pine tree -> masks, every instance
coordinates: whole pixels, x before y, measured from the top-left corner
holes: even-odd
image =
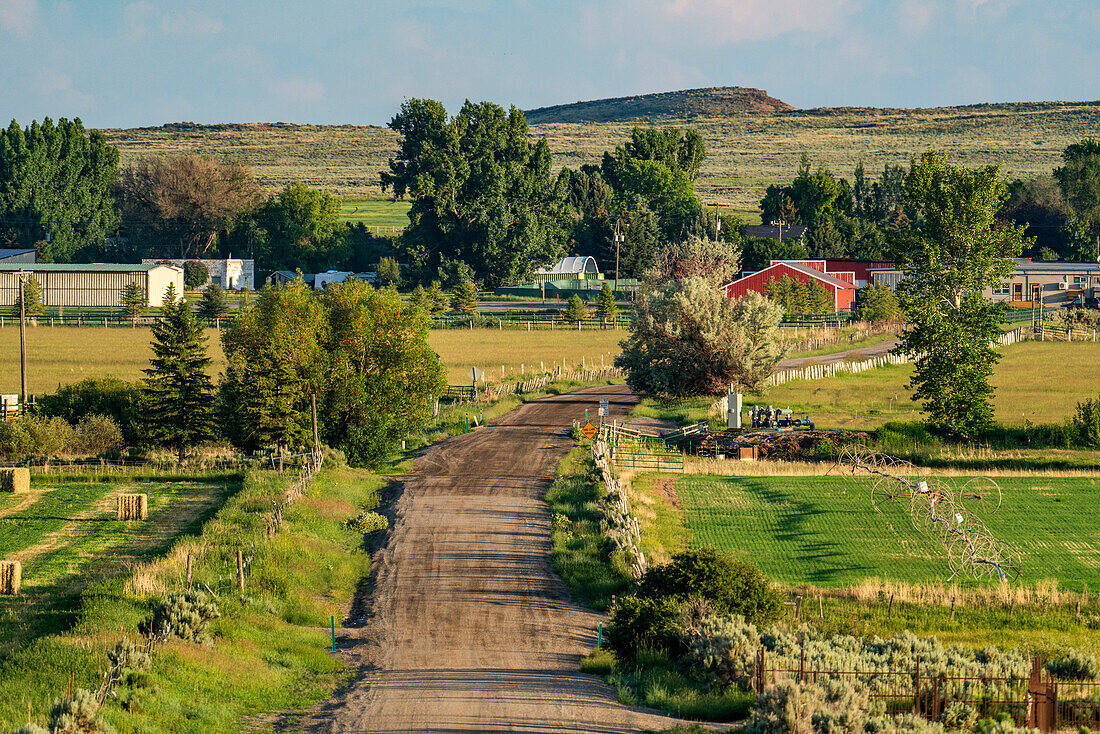
[[[131,318],[132,324],[136,324],[136,320],[145,310],[147,306],[147,301],[145,291],[141,284],[137,282],[132,282],[125,287],[121,295],[121,315]]]
[[[225,292],[219,284],[211,284],[204,292],[198,309],[201,317],[206,320],[212,322],[225,316],[228,312],[228,305]]]
[[[565,319],[571,323],[577,323],[588,318],[588,311],[578,295],[574,294],[570,299],[566,310],[564,314]]]
[[[429,301],[429,313],[434,315],[442,313],[448,308],[448,299],[442,288],[441,283],[437,280],[432,282],[430,287],[427,293]]]
[[[430,302],[427,292],[421,284],[417,284],[411,294],[409,304],[430,313]]]
[[[177,305],[178,295],[174,283],[170,282],[164,293],[162,301],[162,315],[168,316],[172,309]]]
[[[211,437],[214,432],[214,403],[213,386],[205,370],[211,361],[207,354],[206,336],[186,303],[168,306],[165,318],[153,325],[152,356],[149,368],[145,368],[145,415],[150,436],[158,443],[176,448],[181,463],[189,448]]]
[[[455,315],[465,316],[476,315],[478,312],[478,290],[472,280],[464,279],[455,287],[451,300],[451,312]]]
[[[604,323],[615,319],[618,310],[615,302],[614,293],[611,288],[609,283],[605,281],[601,289],[598,299],[596,310],[596,316]]]

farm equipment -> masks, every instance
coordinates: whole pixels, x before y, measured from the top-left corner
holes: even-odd
[[[791,430],[800,429],[812,430],[815,426],[814,422],[809,419],[808,415],[801,418],[795,418],[793,412],[790,408],[778,409],[770,405],[765,407],[754,405],[750,411],[751,427],[757,429]]]

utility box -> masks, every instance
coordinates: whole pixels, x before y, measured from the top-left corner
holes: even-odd
[[[730,391],[727,396],[727,424],[728,428],[741,429],[742,394]]]

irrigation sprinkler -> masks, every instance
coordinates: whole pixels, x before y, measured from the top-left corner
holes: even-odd
[[[941,545],[951,572],[950,579],[966,574],[976,578],[995,575],[1004,583],[1010,574],[1016,579],[1020,573],[1014,551],[995,537],[978,515],[966,505],[970,502],[984,508],[987,500],[996,495],[996,506],[990,511],[995,511],[1001,506],[1002,494],[999,485],[990,477],[976,477],[958,485],[942,477],[918,475],[911,463],[877,452],[858,443],[842,449],[836,464],[864,477],[870,484],[872,505],[879,513],[878,498],[883,495],[888,500],[900,499],[908,501],[910,517],[914,528],[934,539]]]

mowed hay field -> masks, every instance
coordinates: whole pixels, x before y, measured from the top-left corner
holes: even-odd
[[[671,126],[696,129],[703,136],[708,154],[695,187],[707,201],[719,200],[754,220],[763,191],[759,187],[794,178],[802,151],[850,181],[856,163],[863,159],[869,176],[879,176],[885,164],[908,165],[909,157],[932,147],[944,152],[953,163],[971,166],[1002,163],[1004,176],[1025,178],[1047,173],[1060,164],[1060,153],[1069,143],[1093,135],[1100,126],[1100,104],[1085,102],[981,105],[934,109],[827,109],[710,117],[674,118],[602,123],[545,123],[531,126],[531,138],[545,137],[553,153],[555,169],[599,163],[602,153],[626,141],[633,126]],[[229,156],[250,165],[266,190],[274,191],[297,179],[345,198],[382,198],[379,173],[397,152],[398,136],[388,128],[373,126],[335,126],[268,124],[195,125],[183,123],[150,128],[103,130],[109,142],[119,147],[123,166],[143,156],[189,151]]]
[[[446,369],[449,385],[467,385],[470,381],[467,373],[473,365],[484,371],[489,382],[500,382],[502,364],[507,379],[516,379],[522,365],[529,376],[552,370],[555,363],[579,368],[583,360],[588,367],[611,364],[627,331],[619,330],[537,330],[455,329],[430,331],[429,344],[439,354]],[[51,393],[61,384],[68,384],[90,377],[114,376],[126,380],[140,379],[151,355],[149,344],[151,333],[148,328],[47,327],[28,327],[28,391],[33,394]],[[0,393],[11,394],[20,392],[19,331],[9,323],[0,332]],[[225,360],[217,330],[207,329],[212,375],[216,378],[224,370]]]
[[[197,530],[241,484],[237,478],[197,479],[190,481],[133,480],[105,481],[53,481],[34,476],[29,494],[0,493],[0,560],[19,561],[22,565],[22,593],[16,597],[0,596],[0,656],[39,635],[65,628],[78,611],[72,603],[86,586],[125,569],[132,563],[165,552],[179,535]],[[118,494],[145,494],[149,497],[147,521],[116,521],[116,501]]]
[[[945,583],[951,574],[941,546],[912,526],[907,501],[877,497],[877,508],[872,504],[868,484],[862,479],[837,476],[815,477],[723,477],[688,475],[672,479],[690,546],[711,546],[736,552],[756,564],[770,577],[790,585],[809,584],[822,587],[846,587],[874,577],[895,582]],[[1031,584],[1046,579],[1057,579],[1059,588],[1081,591],[1086,582],[1093,591],[1100,585],[1100,527],[1091,511],[1100,497],[1100,479],[1079,477],[996,477],[1003,493],[1003,506],[978,511],[995,537],[1009,542],[1019,551],[1020,583]],[[966,478],[951,478],[961,484]]]
[[[996,389],[994,399],[995,419],[1005,424],[1017,425],[1027,421],[1034,423],[1060,423],[1073,413],[1078,402],[1100,395],[1100,343],[1082,342],[1069,343],[1028,341],[1003,348],[991,381]],[[890,420],[921,420],[920,406],[912,401],[907,385],[912,374],[911,364],[879,368],[854,375],[844,375],[818,380],[799,380],[771,388],[764,393],[745,395],[746,404],[770,404],[809,414],[820,428],[874,428]]]
[[[37,326],[27,328],[27,357],[28,391],[32,394],[53,393],[60,384],[69,384],[91,377],[112,376],[127,380],[141,379],[152,353],[150,348],[151,330],[147,327],[130,328],[62,327]],[[18,326],[5,319],[6,324],[0,331],[0,393],[13,394],[20,391],[19,334]],[[225,360],[217,330],[207,329],[209,355],[212,359],[211,374],[217,376],[224,370]]]
[[[428,344],[439,354],[447,372],[448,383],[452,385],[469,385],[471,381],[468,372],[475,366],[484,372],[489,382],[500,382],[503,366],[505,380],[519,379],[521,366],[527,376],[541,375],[564,363],[567,369],[581,369],[582,361],[587,368],[611,367],[615,356],[620,352],[619,342],[627,335],[627,331],[614,329],[579,331],[572,329],[549,330],[445,329],[431,330]]]

